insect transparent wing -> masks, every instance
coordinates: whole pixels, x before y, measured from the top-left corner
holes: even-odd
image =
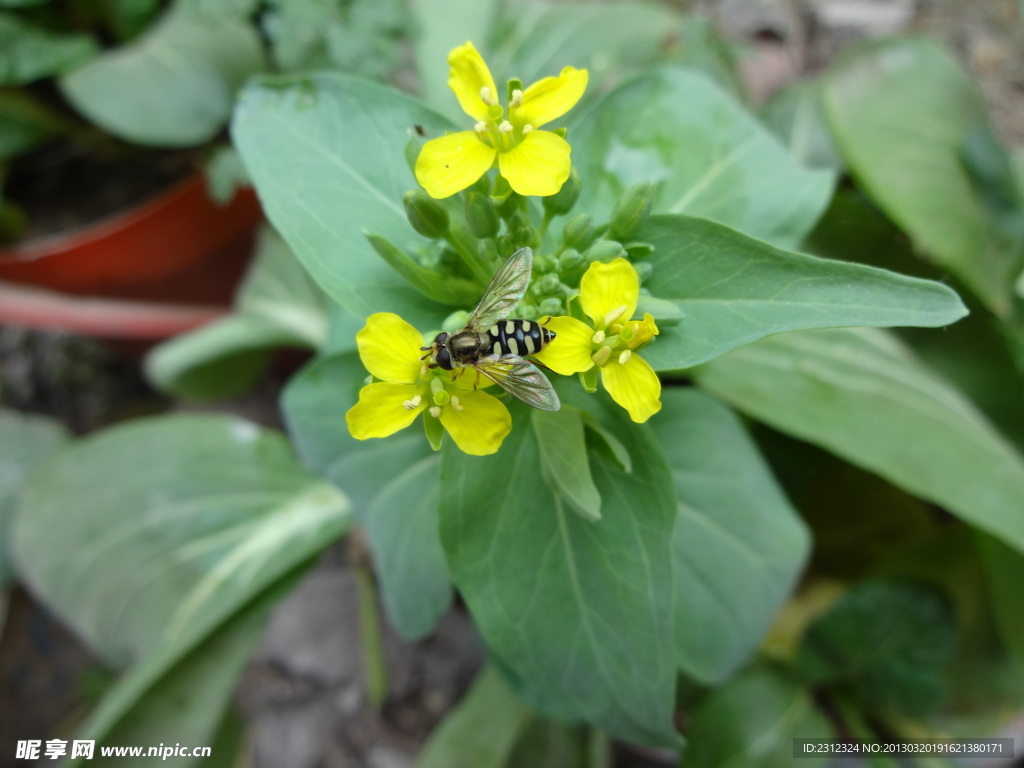
[[[497,359],[483,359],[474,364],[475,368],[513,396],[533,407],[546,411],[557,411],[560,407],[560,402],[557,394],[549,381],[533,363],[514,355],[507,355]]]
[[[532,250],[527,246],[515,252],[502,264],[485,291],[480,301],[467,322],[467,327],[474,329],[483,329],[493,324],[496,320],[508,317],[511,310],[518,305],[525,293],[530,281],[532,270]]]

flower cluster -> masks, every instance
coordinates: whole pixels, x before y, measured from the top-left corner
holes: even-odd
[[[463,109],[478,122],[473,130],[432,139],[423,145],[415,165],[415,176],[426,192],[410,191],[405,198],[406,211],[415,232],[437,243],[423,253],[421,265],[383,238],[370,237],[376,251],[428,295],[439,289],[437,281],[423,279],[424,263],[450,265],[444,295],[435,297],[460,306],[474,292],[471,281],[487,281],[499,263],[517,249],[527,247],[540,251],[530,262],[534,273],[519,307],[508,316],[539,322],[554,335],[527,356],[559,376],[579,375],[586,391],[596,392],[598,384],[640,424],[661,409],[659,377],[640,353],[660,332],[650,313],[637,317],[642,281],[652,268],[640,260],[651,248],[632,237],[650,212],[654,187],[646,182],[623,192],[607,224],[596,226],[588,214],[573,215],[563,225],[560,245],[553,245],[546,232],[553,218],[569,215],[580,194],[581,178],[571,169],[570,147],[562,135],[539,128],[564,114],[581,99],[587,84],[587,71],[566,67],[558,77],[545,78],[525,89],[518,80],[509,81],[507,110],[500,105],[493,77],[472,43],[451,51],[449,83]],[[393,313],[372,314],[356,338],[360,356],[371,378],[346,416],[350,433],[359,440],[389,436],[412,424],[422,412],[430,443],[438,449],[445,431],[461,451],[478,456],[496,452],[511,429],[511,414],[498,398],[482,390],[492,382],[457,365],[453,371],[439,367],[421,333]],[[464,194],[465,229],[477,240],[468,246],[450,218],[455,208],[436,202],[468,189],[495,166],[507,185],[496,183],[490,196],[478,186]],[[543,197],[544,219],[538,230],[526,195]],[[532,387],[543,375],[533,370]]]

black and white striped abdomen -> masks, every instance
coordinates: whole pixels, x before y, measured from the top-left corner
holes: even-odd
[[[522,319],[505,319],[500,320],[486,331],[489,342],[486,352],[488,356],[495,357],[510,354],[522,357],[536,353],[545,347],[557,335],[536,322]]]

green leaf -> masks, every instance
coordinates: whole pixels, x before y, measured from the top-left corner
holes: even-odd
[[[306,464],[345,490],[361,523],[366,527],[378,575],[383,603],[394,626],[406,639],[418,639],[430,633],[452,602],[452,587],[438,532],[439,464],[437,455],[432,452],[418,423],[400,435],[382,440],[356,441],[348,434],[343,415],[355,403],[366,374],[356,354],[349,353],[313,361],[288,383],[282,398],[282,409],[291,434]]]
[[[560,410],[552,412],[532,411],[532,423],[539,448],[541,465],[545,480],[553,490],[559,493],[565,502],[586,520],[595,521],[600,519],[601,497],[592,479],[585,438],[583,412],[570,406],[563,406]]]
[[[672,537],[675,590],[674,600],[676,660],[684,672],[704,684],[718,684],[733,674],[749,657],[761,641],[775,615],[794,586],[809,551],[808,531],[774,479],[736,417],[727,409],[696,390],[672,387],[662,390],[663,408],[651,423],[672,469],[678,501],[677,518]]]
[[[317,348],[326,344],[328,301],[277,234],[268,226],[260,234],[255,258],[237,292],[235,313],[188,333],[180,335],[155,347],[145,359],[146,374],[154,385],[177,396],[194,399],[208,399],[232,396],[247,390],[262,376],[273,348],[284,346]]]
[[[1024,613],[1020,609],[1020,597],[1024,588],[1024,556],[993,537],[979,533],[976,540],[985,574],[986,586],[991,609],[999,634],[1007,648],[1020,664],[1024,666]]]
[[[315,280],[334,299],[360,320],[377,311],[396,311],[416,326],[433,327],[447,311],[426,301],[377,255],[363,234],[382,235],[407,253],[419,253],[428,243],[410,228],[402,204],[402,194],[417,186],[402,151],[414,126],[419,125],[431,136],[440,135],[450,124],[413,100],[393,90],[369,82],[334,74],[321,74],[300,78],[263,78],[252,81],[242,94],[233,122],[233,136],[271,221]]]
[[[14,573],[8,550],[9,527],[20,491],[28,473],[41,464],[60,448],[69,439],[66,431],[60,424],[44,417],[25,415],[12,410],[0,409],[0,588],[12,581]]]
[[[675,686],[672,642],[670,537],[675,515],[670,473],[649,430],[625,420],[615,407],[588,399],[590,409],[601,408],[603,423],[635,458],[633,474],[625,474],[615,462],[596,452],[591,454],[592,474],[603,501],[601,521],[589,522],[571,512],[541,478],[540,452],[534,431],[522,422],[525,408],[514,404],[516,425],[497,455],[471,458],[447,445],[441,459],[441,536],[452,574],[488,647],[517,685],[517,689],[531,704],[562,719],[584,719],[617,736],[642,743],[668,745],[677,743],[671,720]],[[577,394],[565,387],[569,404]]]
[[[683,764],[688,768],[730,768],[735,765],[750,768],[772,768],[797,764],[811,766],[822,765],[827,761],[814,759],[793,760],[793,738],[832,738],[834,733],[827,719],[819,710],[809,690],[781,670],[767,666],[755,666],[745,670],[723,686],[714,690],[694,709],[686,733],[688,742],[683,755]]]
[[[946,286],[873,268],[783,251],[710,221],[680,216],[652,217],[637,236],[656,247],[648,261],[653,267],[653,275],[644,283],[654,296],[677,303],[685,318],[678,326],[667,329],[643,355],[658,370],[681,369],[701,363],[771,334],[798,329],[859,325],[886,326],[890,325],[943,326],[962,318],[967,312],[954,292]]]
[[[839,686],[851,691],[865,708],[887,710],[911,716],[920,716],[936,709],[941,703],[944,669],[952,654],[956,637],[956,618],[948,599],[935,588],[910,581],[879,580],[858,583],[809,627],[802,641],[796,664],[810,684]]]
[[[721,358],[693,371],[700,385],[748,414],[780,430],[822,446],[853,463],[870,470],[910,492],[934,502],[1020,551],[1024,551],[1024,519],[1020,514],[1020,499],[1024,498],[1024,460],[961,394],[916,360],[906,348],[885,332],[865,329],[846,329],[777,335]]]
[[[619,86],[588,111],[576,118],[567,138],[574,147],[573,160],[585,183],[577,208],[599,219],[608,216],[618,196],[635,184],[648,179],[657,185],[653,212],[706,217],[782,247],[793,247],[807,234],[828,203],[833,187],[832,173],[802,168],[758,121],[704,75],[690,70],[664,67]],[[636,240],[648,241],[638,233]]]
[[[61,452],[27,482],[12,528],[12,552],[27,583],[34,593],[108,661],[119,664],[142,657],[158,646],[185,647],[211,630],[282,575],[305,562],[345,532],[351,520],[347,500],[329,485],[304,472],[296,463],[284,437],[233,417],[177,415],[138,420],[100,432]]]
[[[456,98],[448,86],[449,70],[447,58],[450,51],[470,40],[488,54],[483,42],[488,40],[498,14],[498,0],[421,0],[412,6],[418,32],[415,41],[416,68],[419,75],[420,95],[424,103],[438,112],[456,120],[468,119],[459,107]],[[495,75],[500,78],[501,74],[495,71]]]
[[[502,680],[500,674],[488,666],[479,674],[470,690],[434,732],[416,760],[415,768],[504,768],[517,740],[532,719],[531,713]]]
[[[979,89],[949,54],[931,40],[915,38],[874,42],[852,51],[839,60],[823,84],[826,113],[839,147],[854,176],[888,214],[927,253],[962,279],[995,313],[1005,315],[1010,311],[1010,281],[1019,272],[1024,251],[1007,248],[993,229],[981,202],[975,197],[968,173],[961,160],[961,147],[970,130],[988,125],[987,112]]]
[[[98,53],[99,47],[92,37],[84,34],[54,33],[32,26],[13,14],[0,12],[0,85],[23,85],[45,77],[53,76],[67,71],[87,61]]]
[[[0,89],[0,162],[9,159],[38,146],[67,129],[67,122],[24,90],[8,89]]]
[[[225,144],[218,147],[213,151],[206,164],[205,172],[207,183],[207,189],[211,199],[221,205],[228,205],[239,190],[251,186],[247,172],[240,156],[235,148],[229,144]]]
[[[817,81],[803,81],[790,86],[776,94],[761,111],[761,118],[779,138],[795,160],[804,166],[825,169],[837,172],[843,170],[843,161],[837,150],[824,115],[821,83]]]
[[[262,49],[255,29],[246,21],[225,17],[218,19],[200,17],[181,4],[173,6],[144,36],[127,46],[106,52],[78,69],[63,76],[59,82],[63,93],[76,109],[99,126],[121,138],[141,144],[168,147],[196,146],[210,140],[223,129],[231,112],[236,89],[252,74],[264,68]]]

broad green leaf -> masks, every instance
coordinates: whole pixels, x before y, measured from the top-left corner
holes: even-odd
[[[118,137],[141,144],[169,147],[196,146],[209,140],[222,130],[230,115],[236,89],[252,74],[265,68],[260,40],[255,28],[246,21],[224,17],[219,19],[203,18],[180,3],[172,7],[144,36],[124,47],[108,51],[60,79],[61,90],[75,108],[93,122]]]
[[[671,387],[662,390],[663,410],[651,421],[674,476],[677,499],[677,519],[672,536],[676,659],[683,672],[703,683],[716,684],[729,677],[748,659],[762,639],[781,604],[793,588],[809,550],[808,531],[780,489],[736,417],[730,411],[696,390]]]
[[[237,292],[234,313],[191,332],[180,335],[154,348],[145,360],[147,377],[158,387],[181,397],[196,399],[220,398],[237,394],[250,388],[263,374],[272,349],[283,346],[318,348],[326,344],[328,301],[277,234],[266,226],[260,234],[256,256]]]
[[[603,82],[620,78],[631,69],[652,63],[664,46],[666,37],[683,28],[680,15],[661,5],[644,2],[616,2],[569,5],[546,2],[522,2],[506,7],[503,22],[507,28],[498,32],[494,45],[483,53],[498,83],[515,76],[528,85],[544,77],[557,76],[565,66],[587,69],[589,74],[588,92],[599,93]]]
[[[839,60],[824,82],[825,111],[840,150],[855,177],[887,213],[929,255],[956,274],[997,314],[1009,313],[1010,283],[1020,270],[1023,253],[1008,249],[995,233],[983,207],[974,194],[960,152],[970,130],[987,125],[986,107],[977,87],[951,56],[934,42],[921,38],[876,41],[850,52]]]
[[[364,232],[382,236],[409,253],[416,253],[428,243],[410,228],[402,204],[402,194],[418,186],[405,161],[404,148],[415,125],[434,137],[450,127],[445,120],[399,92],[369,82],[335,74],[319,74],[306,77],[256,79],[243,91],[231,130],[269,218],[317,283],[359,321],[375,311],[395,311],[417,326],[433,327],[447,311],[430,303],[392,271],[367,241]]]
[[[534,411],[531,415],[533,428],[538,442],[541,464],[545,481],[562,496],[563,500],[576,512],[591,521],[600,520],[601,497],[592,479],[584,431],[584,420],[582,412],[570,406],[563,406],[560,410],[553,412]]]
[[[776,94],[761,111],[761,118],[776,135],[796,161],[807,167],[839,171],[843,170],[843,162],[835,146],[823,111],[821,83],[817,81],[803,81],[790,86]]]
[[[985,573],[987,590],[991,610],[1000,635],[1007,648],[1020,664],[1024,665],[1024,613],[1020,608],[1020,597],[1024,588],[1024,556],[993,537],[978,533],[977,543]]]
[[[584,719],[619,737],[647,744],[675,744],[671,722],[675,683],[672,642],[670,537],[675,515],[670,473],[649,430],[627,421],[621,414],[589,397],[589,409],[602,408],[602,422],[635,458],[632,475],[602,453],[591,452],[594,481],[602,498],[602,519],[591,523],[574,514],[541,478],[540,453],[534,431],[523,423],[525,407],[514,405],[514,428],[497,455],[471,458],[447,445],[441,460],[441,536],[452,574],[488,647],[513,679],[528,702],[562,719]],[[575,394],[565,387],[570,404]]]
[[[290,381],[282,397],[282,409],[291,434],[306,465],[344,489],[360,522],[366,527],[376,567],[384,606],[395,628],[407,639],[417,639],[430,633],[452,602],[452,587],[438,532],[439,459],[430,449],[419,422],[395,437],[358,442],[349,435],[343,416],[354,403],[367,374],[356,354],[350,353],[315,360]]]
[[[29,588],[109,662],[120,664],[142,657],[158,646],[185,646],[214,627],[282,575],[305,562],[345,532],[351,519],[347,500],[332,487],[299,468],[284,437],[233,417],[177,415],[138,420],[102,431],[62,451],[27,482],[12,527],[12,553]]]
[[[943,692],[943,674],[952,654],[956,638],[956,617],[946,596],[933,587],[910,581],[875,580],[858,583],[808,628],[799,650],[797,666],[810,685],[841,686],[852,693],[865,708],[891,711],[913,717],[933,711],[940,705]]]
[[[295,585],[305,568],[305,563],[275,580],[246,603],[227,612],[214,623],[197,625],[185,642],[162,642],[127,671],[103,698],[75,736],[97,741],[96,757],[100,745],[180,743],[194,746],[214,744],[211,757],[197,760],[173,758],[168,764],[180,766],[204,766],[212,763],[225,768],[235,765],[234,756],[215,752],[238,741],[224,732],[231,715],[226,712],[238,677],[261,636],[267,614]],[[88,762],[77,760],[70,765],[89,766]]]
[[[885,332],[867,329],[843,329],[778,335],[721,358],[693,371],[700,385],[744,412],[780,430],[822,446],[853,463],[870,470],[914,494],[934,502],[1018,550],[1024,552],[1024,522],[1019,501],[1024,497],[1024,460],[961,394],[915,359],[905,347]]]
[[[31,25],[14,14],[0,11],[0,85],[21,85],[68,71],[95,56],[100,48],[90,35],[52,32]]]
[[[12,410],[0,409],[0,588],[12,580],[14,572],[8,551],[9,528],[20,491],[28,473],[43,462],[64,445],[68,438],[66,431],[60,424],[44,417],[25,415]]]
[[[415,56],[419,81],[419,92],[423,102],[438,112],[458,121],[469,120],[461,110],[453,93],[448,87],[449,69],[447,58],[450,51],[470,40],[487,55],[485,41],[489,39],[498,14],[498,0],[420,0],[411,7],[416,20]]]
[[[681,68],[663,67],[621,85],[576,119],[567,137],[573,147],[573,161],[583,178],[583,189],[577,208],[598,218],[607,217],[621,192],[646,179],[657,184],[653,212],[706,217],[782,247],[795,247],[826,208],[833,186],[833,175],[827,171],[806,169],[793,160],[775,137],[739,104],[701,73]]]
[[[827,762],[813,758],[793,760],[793,738],[830,738],[835,735],[828,720],[818,707],[809,690],[783,671],[769,666],[755,666],[747,669],[723,686],[712,691],[693,711],[686,731],[687,743],[681,764],[687,768],[777,768],[798,764],[810,768]]]
[[[517,740],[532,720],[532,714],[509,689],[498,672],[488,666],[479,674],[470,690],[433,733],[415,762],[415,768],[504,768]]]
[[[701,363],[771,334],[798,329],[859,325],[886,326],[893,325],[940,326],[952,323],[967,313],[956,294],[946,286],[865,266],[827,260],[781,250],[710,221],[682,216],[655,216],[636,235],[637,239],[654,245],[655,250],[647,260],[654,269],[645,285],[656,298],[674,301],[685,316],[679,325],[666,329],[643,355],[658,370],[681,369]]]

